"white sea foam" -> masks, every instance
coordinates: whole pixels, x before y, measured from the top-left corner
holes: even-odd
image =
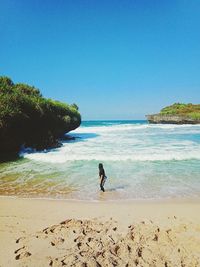
[[[154,155],[126,155],[122,156],[114,155],[106,156],[102,154],[103,155],[96,155],[94,156],[90,155],[86,156],[82,155],[77,157],[76,155],[72,155],[68,157],[64,154],[57,155],[53,154],[48,154],[46,157],[44,154],[37,153],[33,154],[23,155],[27,158],[34,160],[52,163],[64,163],[68,161],[73,161],[84,160],[91,161],[89,160],[106,161],[126,161],[130,160],[135,161],[160,161],[179,160],[183,160],[196,159],[200,160],[200,156],[199,153],[189,153],[186,155],[176,154],[172,154],[158,155],[160,154]]]
[[[93,123],[89,122],[67,135],[75,136],[75,140],[64,141],[62,147],[41,152],[35,152],[31,150],[22,151],[20,155],[27,159],[24,159],[0,165],[0,194],[14,195],[28,197],[64,198],[66,199],[97,200],[102,199],[106,200],[133,199],[159,199],[175,197],[200,197],[200,181],[199,177],[200,169],[200,125],[151,125],[143,123],[105,122]],[[98,164],[101,161],[104,165],[106,173],[108,178],[105,186],[106,190],[106,194],[102,195],[99,191]]]
[[[76,141],[71,141],[67,143],[64,143],[63,147],[46,152],[34,153],[24,153],[23,156],[32,160],[54,163],[63,163],[71,161],[77,161],[81,160],[90,161],[94,160],[103,161],[159,161],[182,160],[196,159],[200,160],[200,143],[199,139],[195,137],[195,134],[200,134],[200,126],[192,125],[160,125],[138,124],[124,124],[120,125],[113,125],[89,127],[81,127],[70,133],[73,136],[77,138]]]
[[[193,133],[193,131],[197,133],[200,133],[200,125],[185,125],[165,124],[119,124],[114,125],[103,126],[99,127],[100,126],[92,127],[80,127],[74,131],[72,132],[77,133],[81,133],[88,132],[88,131],[92,133],[103,133],[116,132],[120,131],[121,132],[125,131],[129,131],[129,130],[134,132],[134,131],[146,129],[150,131],[148,132],[155,130],[156,132],[160,130],[174,130],[181,133],[187,133],[188,131],[192,133]]]

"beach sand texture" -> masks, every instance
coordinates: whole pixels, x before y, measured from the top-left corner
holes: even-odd
[[[118,229],[118,223],[111,221],[101,222],[97,220],[67,220],[39,231],[33,235],[22,237],[16,240],[19,248],[15,250],[16,266],[75,266],[79,267],[130,266],[163,266],[167,267],[190,266],[200,266],[200,226],[193,224],[188,224],[184,223],[179,220],[173,218],[168,220],[167,224],[162,227],[150,221],[145,221],[138,223],[134,223],[129,226],[126,233],[122,234]]]
[[[199,203],[132,203],[128,202],[120,203],[106,203],[98,202],[94,203],[84,202],[55,201],[43,200],[17,199],[1,198],[0,202],[2,207],[0,212],[1,228],[0,266],[73,266],[126,266],[148,266],[181,267],[200,266],[200,226]]]

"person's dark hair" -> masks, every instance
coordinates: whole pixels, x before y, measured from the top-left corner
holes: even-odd
[[[99,169],[102,169],[103,168],[103,164],[101,163],[99,163]]]

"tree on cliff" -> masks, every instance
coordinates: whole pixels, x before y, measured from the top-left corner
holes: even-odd
[[[11,152],[18,152],[21,145],[29,146],[38,149],[49,148],[57,142],[57,138],[61,137],[64,133],[68,132],[78,127],[81,122],[81,117],[76,104],[70,105],[42,97],[40,91],[34,87],[29,85],[20,83],[15,85],[9,77],[0,77],[0,153]]]

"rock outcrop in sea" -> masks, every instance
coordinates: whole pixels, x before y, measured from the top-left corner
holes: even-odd
[[[158,124],[158,123],[165,124],[200,124],[200,105],[198,104],[194,104],[196,105],[189,103],[190,104],[176,103],[174,104],[166,107],[161,110],[159,114],[146,115],[146,117],[149,123],[153,123]]]
[[[176,115],[166,115],[158,114],[155,114],[151,115],[146,115],[146,117],[149,123],[160,124],[200,124],[200,120],[196,120],[186,116]]]

